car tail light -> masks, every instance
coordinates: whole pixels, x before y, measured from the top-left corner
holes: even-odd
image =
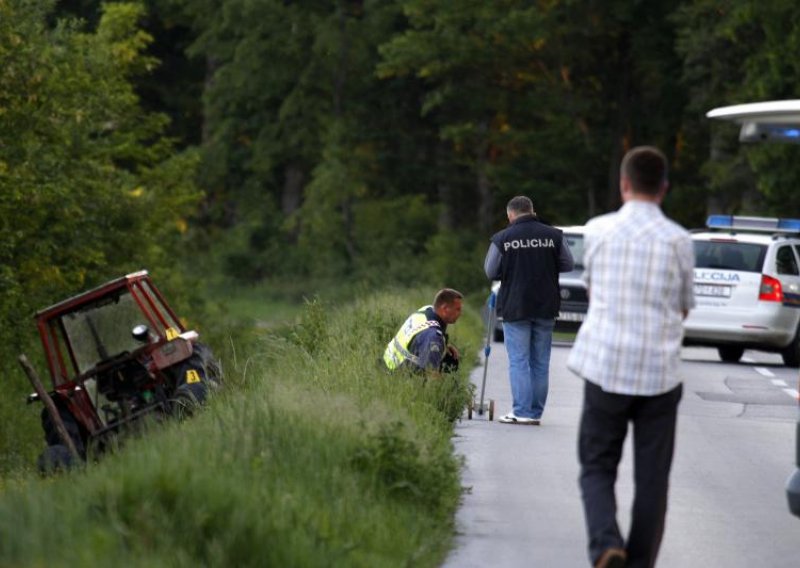
[[[764,301],[782,302],[783,300],[782,286],[779,280],[763,274],[762,277],[759,292],[759,300]]]

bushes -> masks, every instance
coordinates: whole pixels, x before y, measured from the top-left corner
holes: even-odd
[[[358,470],[365,472],[392,497],[416,502],[434,511],[447,510],[448,506],[458,495],[458,486],[454,483],[457,473],[456,462],[447,455],[422,456],[419,447],[405,435],[403,422],[397,422],[387,425],[383,425],[377,433],[369,435],[365,443],[357,449],[353,461]]]
[[[439,566],[452,535],[452,517],[460,495],[459,462],[451,450],[452,421],[470,395],[465,373],[439,382],[408,374],[390,375],[377,364],[384,346],[409,311],[424,303],[430,293],[378,294],[335,309],[317,300],[308,304],[298,326],[260,336],[260,349],[247,348],[234,361],[224,360],[228,388],[211,401],[206,411],[183,423],[167,425],[129,442],[121,451],[85,468],[50,480],[18,482],[0,492],[0,565],[26,566],[55,564],[63,566],[118,564],[134,566],[378,566]],[[478,316],[468,311],[451,332],[463,354],[477,351]]]

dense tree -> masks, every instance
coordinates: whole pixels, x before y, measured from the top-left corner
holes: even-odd
[[[493,3],[465,2],[456,11],[448,1],[414,0],[403,3],[411,28],[382,47],[385,59],[379,70],[385,74],[415,74],[427,87],[423,110],[436,118],[442,140],[451,141],[456,156],[475,173],[479,218],[474,225],[484,232],[491,223],[491,213],[503,210],[496,204],[519,192],[531,195],[544,215],[560,222],[575,222],[618,205],[618,164],[624,150],[635,144],[654,143],[673,151],[684,98],[678,82],[670,79],[681,69],[673,48],[674,26],[668,17],[674,5],[669,2],[634,4],[623,2],[524,2],[513,0]]]
[[[201,178],[216,202],[217,226],[233,228],[228,234],[241,244],[230,256],[230,266],[243,276],[254,277],[290,272],[336,274],[358,270],[373,272],[398,260],[385,254],[385,247],[399,245],[404,257],[420,252],[430,212],[418,206],[435,172],[430,163],[430,139],[418,115],[414,85],[404,81],[380,81],[374,74],[378,46],[402,22],[397,7],[391,2],[302,3],[229,1],[183,4],[183,15],[199,34],[191,52],[206,59],[212,72],[205,93],[204,157]],[[402,215],[398,224],[373,221],[372,216]],[[292,255],[284,252],[291,245]]]
[[[227,272],[247,280],[276,276],[354,276],[369,281],[415,279],[480,282],[480,259],[488,234],[504,223],[503,204],[514,194],[530,194],[542,216],[558,224],[576,223],[618,206],[618,163],[623,152],[634,144],[652,143],[664,148],[672,163],[673,192],[666,205],[672,215],[688,225],[699,225],[708,211],[763,213],[796,205],[795,147],[741,148],[732,125],[711,125],[704,115],[712,107],[737,102],[794,96],[800,74],[790,54],[798,42],[798,9],[787,0],[764,4],[748,0],[629,3],[621,1],[536,1],[353,0],[293,2],[281,0],[147,0],[145,4],[103,6],[99,0],[64,0],[56,4],[4,1],[4,85],[4,127],[20,133],[15,144],[5,144],[0,170],[9,188],[38,187],[37,212],[24,226],[52,225],[66,246],[46,254],[37,248],[35,266],[69,267],[56,280],[39,273],[38,281],[59,286],[113,265],[111,250],[125,250],[128,259],[144,248],[157,253],[163,238],[149,240],[145,248],[101,238],[81,224],[52,223],[52,202],[74,208],[92,228],[133,227],[134,233],[147,225],[134,220],[137,205],[163,212],[169,199],[193,203],[196,196],[186,178],[194,152],[177,150],[197,146],[198,184],[205,191],[198,234],[224,251]],[[4,243],[11,291],[26,245],[22,238]],[[154,214],[147,230],[161,235],[173,221]],[[102,217],[95,221],[86,202],[101,203]],[[9,208],[17,197],[10,193],[2,197]],[[20,64],[29,65],[27,74],[14,74]],[[44,172],[59,172],[49,186]]]
[[[0,313],[3,344],[18,345],[20,323],[26,321],[34,309],[99,280],[144,267],[155,269],[168,263],[174,241],[179,238],[197,201],[197,191],[191,183],[194,159],[191,154],[175,155],[168,140],[161,137],[166,117],[141,111],[130,78],[148,71],[155,63],[143,54],[150,38],[136,27],[143,8],[136,4],[107,5],[95,32],[83,31],[75,21],[61,21],[53,28],[47,27],[50,3],[9,0],[0,3],[0,173],[0,220],[4,237],[0,253]]]

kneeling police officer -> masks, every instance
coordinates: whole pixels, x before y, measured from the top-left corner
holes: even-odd
[[[419,371],[452,372],[458,369],[459,354],[454,345],[448,345],[447,325],[455,323],[461,314],[463,295],[454,289],[446,288],[437,292],[432,305],[424,306],[409,316],[386,348],[383,359],[386,366],[390,371],[400,368],[411,368]]]

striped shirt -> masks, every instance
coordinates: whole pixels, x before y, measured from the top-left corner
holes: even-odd
[[[657,204],[634,200],[626,203],[616,212],[592,219],[586,226],[584,263],[585,267],[584,279],[589,289],[590,303],[586,320],[582,325],[568,359],[567,366],[579,376],[600,386],[604,391],[619,394],[652,396],[664,393],[676,387],[681,382],[678,371],[683,333],[681,313],[694,307],[693,282],[694,254],[689,232],[665,217]]]

